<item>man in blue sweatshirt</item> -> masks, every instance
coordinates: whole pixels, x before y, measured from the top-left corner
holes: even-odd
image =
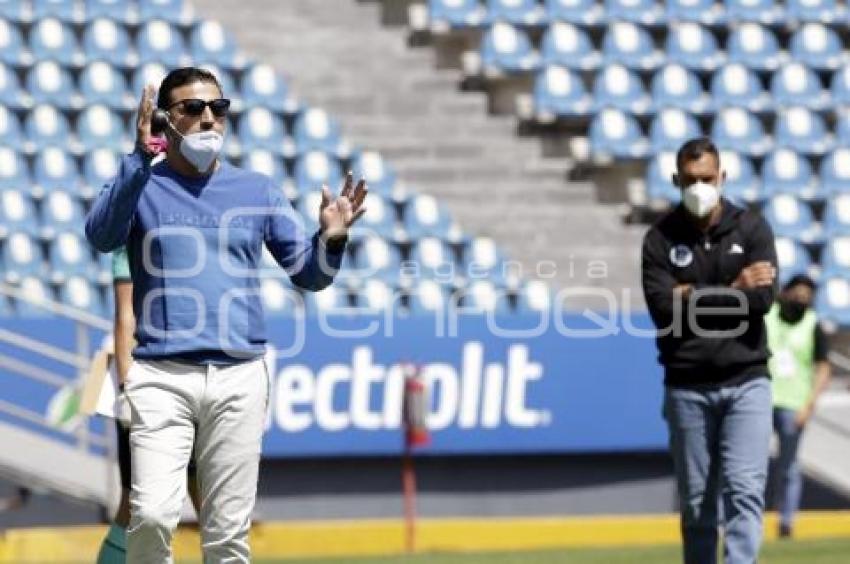
[[[219,159],[229,105],[214,74],[197,68],[173,70],[160,85],[156,106],[168,114],[166,158],[152,165],[158,145],[150,130],[154,111],[154,87],[146,86],[138,111],[136,149],[122,160],[117,177],[100,192],[86,221],[86,236],[93,246],[106,253],[126,244],[132,279],[137,344],[127,376],[125,393],[132,412],[131,439],[132,476],[131,521],[128,529],[127,558],[130,563],[172,563],[171,540],[185,497],[186,468],[194,448],[201,494],[200,522],[204,562],[250,562],[248,535],[256,491],[261,442],[270,377],[264,361],[266,335],[259,291],[259,265],[264,244],[297,286],[317,292],[330,284],[341,262],[350,226],[364,213],[367,190],[363,180],[355,188],[349,174],[339,198],[323,186],[319,232],[309,234],[280,189],[264,176],[240,169]]]

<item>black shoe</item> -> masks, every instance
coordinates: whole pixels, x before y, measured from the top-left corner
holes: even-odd
[[[792,529],[790,525],[784,524],[780,524],[779,528],[778,537],[781,539],[790,539],[792,536]]]

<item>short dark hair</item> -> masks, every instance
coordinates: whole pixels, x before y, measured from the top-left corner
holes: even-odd
[[[681,170],[683,165],[686,161],[690,161],[699,159],[705,154],[710,154],[714,156],[719,166],[720,162],[720,157],[718,149],[711,139],[707,137],[699,137],[688,141],[681,146],[676,155],[676,160],[677,170]]]
[[[804,285],[809,287],[813,292],[817,289],[817,285],[811,277],[805,274],[796,274],[789,279],[784,285],[782,289],[786,291],[799,285]]]
[[[196,82],[201,82],[213,84],[222,92],[221,84],[213,73],[205,69],[194,67],[185,67],[171,70],[163,80],[159,88],[157,103],[157,107],[163,109],[168,109],[172,102],[171,97],[171,92],[176,88]]]

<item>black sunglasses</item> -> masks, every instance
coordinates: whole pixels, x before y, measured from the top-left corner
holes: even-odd
[[[208,105],[214,117],[223,117],[227,115],[231,103],[230,99],[222,98],[206,101],[201,99],[191,98],[178,101],[171,104],[168,108],[168,110],[178,104],[182,106],[182,110],[186,115],[196,117],[201,115]]]

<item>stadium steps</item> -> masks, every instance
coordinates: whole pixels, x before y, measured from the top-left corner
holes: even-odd
[[[565,157],[546,157],[540,138],[519,136],[516,118],[489,114],[487,93],[461,91],[462,75],[460,70],[439,68],[435,50],[410,47],[406,28],[383,26],[381,3],[350,0],[253,1],[249,4],[235,0],[195,0],[198,15],[219,21],[234,34],[239,45],[247,54],[272,65],[286,76],[296,95],[305,103],[324,108],[341,121],[345,135],[356,146],[380,151],[399,174],[399,179],[413,190],[434,195],[444,203],[467,234],[493,236],[511,259],[522,261],[530,274],[541,261],[556,261],[558,274],[552,281],[557,286],[591,285],[615,289],[638,289],[637,258],[643,229],[623,225],[623,208],[601,204],[599,191],[593,184],[569,181],[567,175],[572,165]],[[609,276],[600,280],[586,276],[586,260],[606,260]]]
[[[835,385],[821,397],[814,415],[803,437],[800,447],[800,458],[802,467],[805,473],[845,495],[850,497],[850,393],[844,381],[840,389]]]

